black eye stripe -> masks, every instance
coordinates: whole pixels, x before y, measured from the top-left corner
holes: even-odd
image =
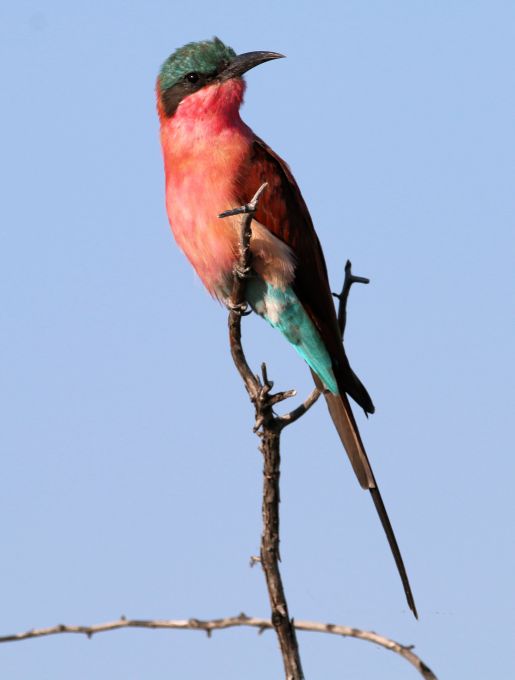
[[[161,97],[166,117],[173,116],[180,102],[187,96],[197,91],[206,85],[214,81],[223,68],[223,64],[220,64],[216,70],[209,73],[202,73],[194,71],[186,73],[181,79],[172,86],[162,92]]]
[[[184,78],[187,82],[193,84],[209,82],[215,78],[218,74],[220,70],[216,69],[218,70],[208,73],[190,72],[185,75]]]

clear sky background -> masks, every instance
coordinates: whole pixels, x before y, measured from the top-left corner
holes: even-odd
[[[346,345],[353,365],[371,392],[378,412],[367,421],[357,414],[405,559],[421,616],[417,623],[409,613],[390,552],[368,495],[359,489],[322,403],[283,436],[282,565],[292,616],[369,628],[412,645],[441,678],[506,678],[514,676],[515,590],[514,479],[514,301],[515,3],[506,1],[222,2],[31,2],[20,0],[0,5],[1,130],[0,273],[0,416],[1,480],[0,634],[59,623],[95,623],[119,617],[207,618],[238,614],[269,615],[263,573],[247,564],[259,548],[261,467],[248,399],[229,357],[225,311],[208,297],[174,242],[165,215],[162,165],[153,89],[159,65],[178,45],[218,35],[238,51],[274,50],[289,57],[250,72],[243,119],[290,163],[312,213],[327,258],[333,289],[340,287],[346,258],[373,283],[352,290]],[[215,633],[211,641],[199,633],[126,630],[87,639],[61,636],[1,646],[0,676],[10,680],[196,678],[281,678],[282,666],[274,635],[244,629]],[[401,658],[362,642],[302,633],[299,642],[307,678],[407,680],[417,673]],[[251,317],[244,322],[245,346],[254,365],[265,359],[277,387],[310,391],[310,371],[265,322]]]

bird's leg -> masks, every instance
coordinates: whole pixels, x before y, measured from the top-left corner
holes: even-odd
[[[363,277],[353,275],[351,269],[351,263],[348,259],[345,265],[345,274],[342,289],[340,293],[331,293],[334,297],[338,298],[339,302],[338,311],[338,322],[343,340],[346,325],[347,307],[347,303],[350,290],[353,283],[369,284],[370,279]]]

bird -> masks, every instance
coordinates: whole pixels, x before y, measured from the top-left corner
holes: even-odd
[[[255,51],[238,54],[218,38],[191,42],[175,50],[162,64],[155,84],[165,175],[165,200],[168,217],[175,239],[210,294],[223,303],[229,304],[240,245],[240,216],[219,219],[218,214],[247,203],[261,185],[267,183],[253,218],[250,244],[252,273],[245,281],[245,300],[254,311],[282,334],[309,366],[317,387],[324,393],[330,414],[361,487],[370,492],[391,549],[410,609],[419,618],[404,563],[349,401],[349,397],[370,415],[375,409],[367,390],[351,368],[344,347],[329,283],[324,255],[305,201],[288,165],[241,120],[240,110],[246,85],[243,76],[253,67],[285,56],[276,52]]]

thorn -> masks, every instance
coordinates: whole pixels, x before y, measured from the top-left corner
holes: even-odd
[[[264,418],[263,416],[259,416],[256,420],[253,428],[253,432],[256,433],[263,424],[264,420]]]
[[[273,382],[268,380],[267,367],[265,362],[261,363],[261,368],[263,380],[265,386],[269,386],[270,390],[273,386]]]

